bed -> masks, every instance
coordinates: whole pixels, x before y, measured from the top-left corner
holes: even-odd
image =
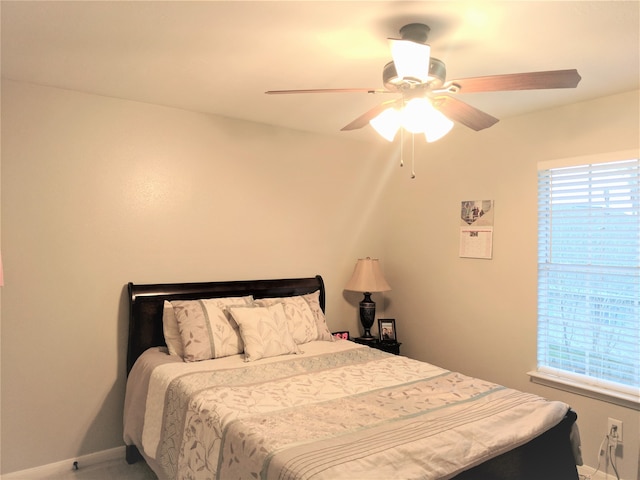
[[[422,478],[468,480],[577,480],[576,460],[578,455],[576,415],[568,406],[428,364],[331,337],[325,322],[325,289],[322,276],[304,278],[196,283],[128,285],[130,314],[124,428],[127,461],[131,464],[144,458],[160,479],[183,478],[225,480],[231,478],[297,479]],[[164,325],[172,314],[179,325],[178,337]]]

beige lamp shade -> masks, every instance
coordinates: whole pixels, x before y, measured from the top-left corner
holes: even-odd
[[[378,292],[389,291],[391,288],[383,276],[378,259],[373,259],[368,257],[363,259],[358,259],[354,269],[353,275],[345,287],[345,290],[360,292]]]

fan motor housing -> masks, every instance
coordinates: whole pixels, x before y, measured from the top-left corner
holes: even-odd
[[[390,90],[400,90],[422,85],[426,85],[432,88],[439,88],[444,84],[446,77],[446,65],[440,60],[431,56],[430,60],[429,71],[429,79],[423,84],[398,77],[396,69],[393,61],[386,64],[383,69],[383,85]]]

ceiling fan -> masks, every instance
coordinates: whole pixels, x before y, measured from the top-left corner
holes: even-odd
[[[430,27],[419,22],[403,26],[400,30],[401,39],[389,39],[393,61],[386,64],[382,71],[384,89],[364,88],[314,89],[302,90],[272,90],[264,93],[269,94],[340,93],[400,94],[400,98],[383,102],[355,119],[340,130],[346,131],[358,129],[370,124],[384,137],[391,142],[401,127],[413,133],[424,133],[429,141],[435,141],[449,132],[454,120],[476,131],[491,127],[498,119],[458,99],[457,94],[517,90],[575,88],[581,79],[576,69],[507,74],[447,80],[445,62],[430,56],[430,46],[426,43]]]

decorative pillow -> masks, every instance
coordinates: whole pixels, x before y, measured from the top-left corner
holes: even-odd
[[[262,306],[268,306],[277,303],[282,303],[291,333],[297,344],[303,344],[315,340],[335,341],[326,324],[326,320],[319,302],[319,290],[309,294],[298,296],[275,298],[265,298],[255,300],[255,304]]]
[[[255,304],[259,306],[265,307],[280,303],[283,305],[284,311],[290,332],[297,344],[303,344],[313,340],[316,340],[318,336],[315,318],[307,301],[301,296],[292,296],[294,297],[271,298],[255,299]]]
[[[176,355],[182,358],[184,357],[184,350],[182,346],[182,341],[179,330],[173,307],[170,302],[165,300],[163,307],[163,330],[165,339],[170,355]]]
[[[288,324],[282,304],[278,303],[267,307],[230,307],[229,311],[239,326],[241,336],[244,343],[245,361],[253,361],[264,358],[300,352],[288,328]]]
[[[335,339],[331,333],[326,323],[326,319],[319,302],[319,290],[302,296],[307,302],[314,316],[317,332],[317,340],[334,341]]]
[[[187,362],[191,362],[223,357],[242,353],[244,348],[237,325],[226,310],[229,306],[247,306],[252,304],[252,296],[245,297],[232,297],[170,302],[173,308],[179,331],[183,350],[183,359]]]

